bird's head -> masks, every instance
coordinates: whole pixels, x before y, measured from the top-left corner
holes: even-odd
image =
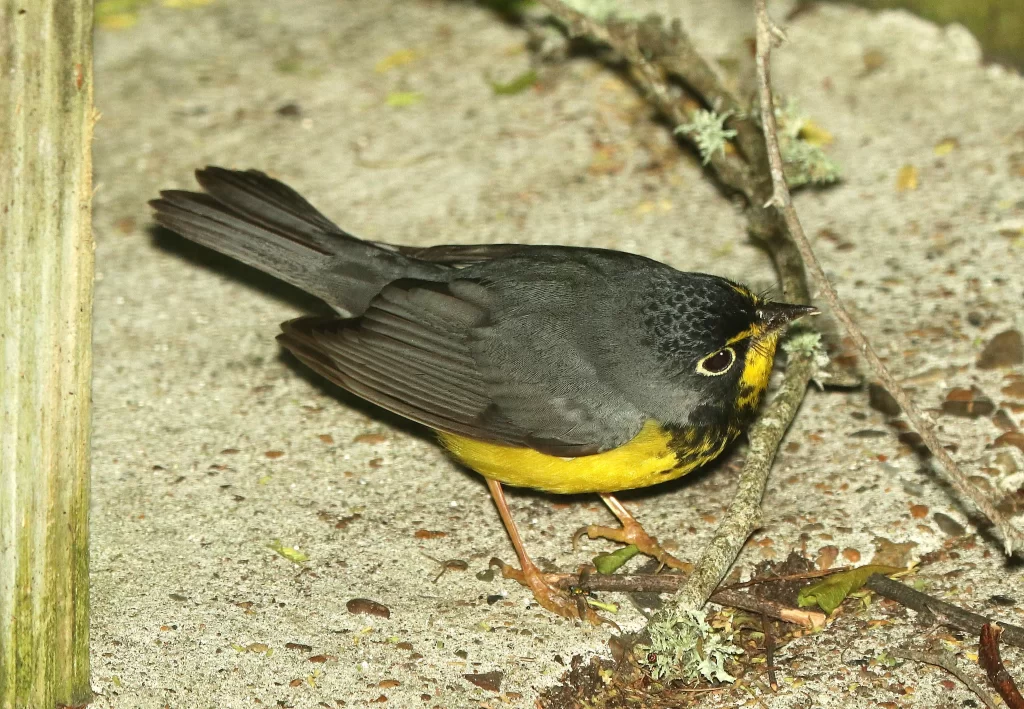
[[[749,419],[757,407],[768,384],[780,335],[789,323],[805,315],[817,313],[817,309],[811,306],[772,302],[741,285],[719,277],[702,274],[685,274],[688,278],[676,287],[668,303],[662,302],[663,307],[648,315],[647,322],[653,328],[655,342],[666,364],[670,363],[674,381],[691,394],[694,408],[689,417],[709,421],[726,419],[733,423],[741,423]]]

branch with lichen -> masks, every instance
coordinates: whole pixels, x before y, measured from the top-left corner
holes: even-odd
[[[880,380],[896,401],[948,479],[960,493],[972,501],[995,526],[1002,537],[1006,554],[1011,556],[1015,549],[1024,549],[1024,533],[1015,526],[978,487],[972,484],[939,440],[920,410],[886,367],[841,302],[812,249],[793,206],[785,174],[785,168],[779,144],[770,75],[770,57],[773,41],[782,37],[781,31],[770,19],[765,0],[755,0],[756,24],[756,64],[762,119],[773,187],[772,196],[765,204],[777,209],[782,215],[787,231],[833,313]]]
[[[762,525],[761,501],[777,450],[799,408],[808,384],[814,376],[818,365],[817,335],[809,333],[799,336],[790,347],[790,356],[784,380],[781,387],[762,415],[749,431],[750,444],[735,495],[722,523],[686,583],[649,622],[647,629],[650,641],[643,649],[651,663],[652,674],[657,678],[677,670],[676,658],[686,645],[693,610],[703,607],[734,563],[750,534]]]

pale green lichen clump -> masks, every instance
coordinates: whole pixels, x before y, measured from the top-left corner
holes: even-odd
[[[732,114],[731,110],[721,114],[699,108],[692,114],[689,122],[676,127],[674,132],[689,134],[693,139],[701,155],[703,164],[707,165],[716,152],[720,152],[724,154],[726,143],[737,135],[735,130],[725,128],[725,122]]]
[[[790,187],[794,188],[809,184],[831,184],[840,180],[841,174],[840,166],[826,154],[820,144],[822,133],[830,141],[832,136],[813,125],[807,116],[801,114],[796,101],[790,100],[781,108],[777,106],[775,111],[778,130],[779,146],[783,161],[786,180]]]
[[[708,681],[733,683],[736,679],[725,670],[724,665],[729,655],[743,654],[742,649],[732,644],[732,635],[717,631],[708,623],[702,611],[687,610],[681,615],[677,615],[663,622],[653,622],[649,628],[652,643],[648,646],[638,646],[642,661],[647,663],[653,678],[658,679],[671,675],[690,681],[702,678]]]

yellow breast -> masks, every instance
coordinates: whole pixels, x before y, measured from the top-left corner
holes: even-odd
[[[719,455],[732,436],[699,437],[690,432],[682,435],[694,442],[680,449],[678,438],[654,421],[648,421],[634,438],[620,447],[593,455],[570,458],[552,456],[527,448],[503,446],[445,433],[439,433],[440,441],[459,461],[488,478],[507,484],[560,493],[611,492],[648,486],[677,478]]]

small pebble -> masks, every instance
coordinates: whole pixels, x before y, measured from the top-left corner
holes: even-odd
[[[821,570],[826,570],[831,568],[839,554],[839,548],[833,545],[828,545],[821,548],[815,561],[816,567]]]
[[[984,395],[982,391],[976,387],[968,388],[954,388],[947,395],[941,406],[943,413],[950,415],[969,418],[975,418],[992,415],[996,408],[994,402]]]
[[[1017,603],[1016,599],[1002,594],[996,594],[989,597],[988,601],[994,605],[1005,606],[1015,606]]]
[[[295,103],[287,103],[278,107],[275,111],[276,114],[282,117],[297,118],[301,116],[301,107]]]
[[[982,369],[1008,368],[1024,363],[1024,339],[1018,330],[1008,330],[994,336],[986,345],[979,356],[977,362],[977,366]]]
[[[355,598],[348,601],[346,605],[348,611],[352,614],[357,615],[359,614],[372,615],[384,618],[390,618],[390,609],[386,606],[373,600],[362,598]]]
[[[941,512],[935,512],[933,515],[933,520],[942,532],[949,536],[954,537],[964,536],[967,533],[965,527],[951,517]]]
[[[993,444],[995,447],[1008,446],[1014,446],[1024,452],[1024,432],[1020,431],[1009,431],[1002,434],[996,438]]]
[[[866,76],[875,72],[882,68],[885,64],[887,59],[885,54],[881,50],[875,49],[869,49],[864,51],[862,56],[863,68],[862,76]]]
[[[992,418],[993,424],[1003,432],[1019,430],[1017,424],[1005,409],[998,409]]]
[[[991,461],[991,465],[999,475],[1007,476],[1014,475],[1017,471],[1018,467],[1013,455],[1010,451],[998,451]]]
[[[1009,397],[1017,399],[1024,400],[1024,381],[1014,381],[1001,389],[1001,393]]]

